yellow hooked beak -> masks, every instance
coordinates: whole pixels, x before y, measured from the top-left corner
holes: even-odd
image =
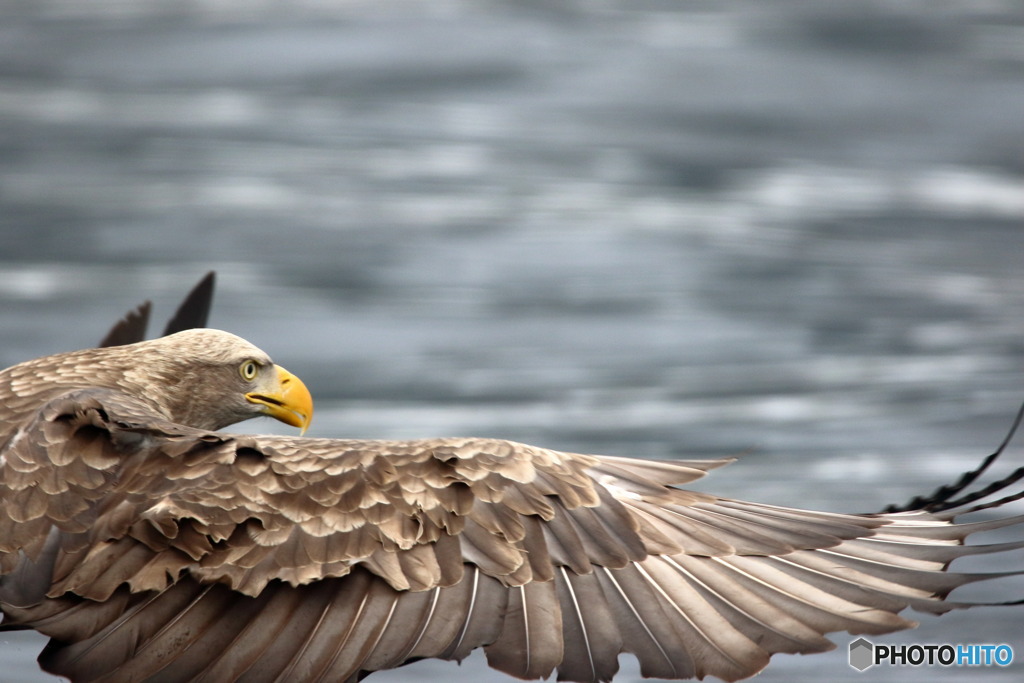
[[[313,402],[310,392],[300,379],[280,366],[275,366],[277,373],[276,379],[268,379],[261,391],[244,394],[247,401],[262,406],[265,414],[287,424],[301,429],[301,435],[306,432],[311,422],[313,414]]]

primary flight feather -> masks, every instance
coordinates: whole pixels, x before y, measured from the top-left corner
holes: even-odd
[[[808,653],[833,649],[828,632],[879,634],[914,626],[902,610],[941,613],[968,605],[947,600],[950,590],[991,575],[947,572],[950,561],[966,555],[1004,552],[1024,544],[964,546],[968,534],[1021,522],[1010,517],[964,524],[952,520],[961,509],[844,515],[750,503],[679,489],[727,460],[654,461],[564,453],[501,440],[464,438],[382,441],[236,435],[215,431],[263,414],[305,430],[314,410],[306,386],[253,345],[227,332],[194,328],[151,341],[43,357],[0,371],[0,603],[4,629],[32,628],[52,638],[39,660],[45,670],[79,681],[348,681],[427,656],[456,660],[483,646],[491,666],[517,677],[582,681],[611,681],[621,652],[634,653],[645,676],[677,679],[712,675],[730,681],[756,674],[777,652]]]

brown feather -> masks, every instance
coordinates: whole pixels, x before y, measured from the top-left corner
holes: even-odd
[[[485,648],[488,662],[492,667],[518,677],[530,679],[547,678],[562,659],[563,649],[561,615],[553,582],[533,582],[511,589],[507,609],[504,616],[501,635],[497,641]]]

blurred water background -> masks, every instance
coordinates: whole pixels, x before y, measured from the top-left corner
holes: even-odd
[[[211,325],[241,334],[305,379],[319,403],[312,435],[395,438],[467,434],[508,438],[566,450],[655,457],[743,455],[741,462],[700,483],[701,489],[759,501],[845,511],[872,511],[949,481],[998,444],[1024,394],[1024,7],[1011,0],[804,1],[477,1],[5,0],[0,3],[0,363],[93,345],[118,316],[148,297],[160,322],[206,269],[220,274]],[[970,670],[974,680],[1020,680],[1024,646],[1022,611],[990,609],[928,618],[916,632],[874,639],[882,643],[1008,642],[1018,651],[1014,668]],[[760,681],[867,680],[846,665],[847,634],[837,634],[837,652],[813,657],[776,657]],[[32,634],[0,634],[0,680],[13,683],[52,681],[33,662],[44,640]],[[505,681],[475,657],[464,664],[421,663],[371,681]],[[872,670],[871,680],[963,680],[965,670]],[[990,600],[1024,596],[1020,583],[973,592]],[[634,666],[625,667],[623,681],[640,679]]]

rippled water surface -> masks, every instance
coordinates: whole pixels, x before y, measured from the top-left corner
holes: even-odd
[[[1024,394],[1024,15],[1018,2],[672,2],[400,2],[278,3],[42,0],[0,5],[0,359],[4,366],[35,356],[95,344],[114,320],[145,297],[153,299],[159,319],[208,268],[220,274],[212,324],[248,337],[305,380],[319,401],[314,435],[405,437],[471,434],[509,438],[566,450],[655,457],[744,455],[739,463],[699,484],[705,490],[764,502],[867,512],[949,481],[998,444]],[[976,680],[1019,680],[1024,651],[1021,611],[991,609],[924,619],[919,631],[884,638],[884,642],[1009,642],[1019,654],[1013,669],[970,671]],[[866,680],[846,665],[846,633],[832,655],[775,658],[760,681]],[[0,634],[0,681],[47,682],[33,661],[44,641],[31,634]],[[370,680],[503,681],[476,657],[462,666],[425,662]],[[964,670],[872,671],[874,680],[963,680]],[[991,601],[1024,595],[1020,583],[973,593]]]

